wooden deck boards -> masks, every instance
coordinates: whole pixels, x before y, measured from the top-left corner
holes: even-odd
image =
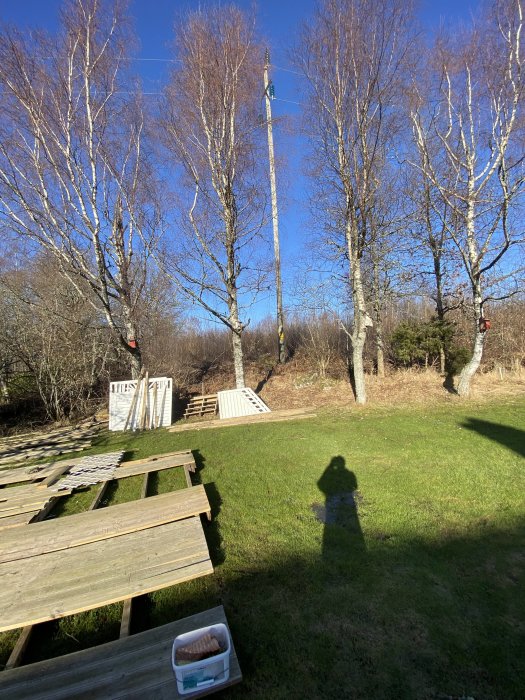
[[[4,532],[0,540],[0,564],[80,546],[90,543],[116,537],[137,531],[209,512],[210,507],[203,485],[197,485],[190,488],[150,497],[139,501],[133,501],[96,510],[91,510],[62,518],[35,523],[29,527]]]
[[[175,637],[190,630],[222,622],[227,625],[224,609],[220,606],[199,614],[90,649],[0,673],[0,695],[3,700],[114,700],[118,698],[130,700],[172,700],[176,698],[197,698],[239,682],[242,677],[233,643],[230,660],[230,679],[223,684],[191,695],[178,695],[174,673],[171,666],[171,647]]]
[[[9,518],[31,512],[37,512],[43,508],[51,499],[69,495],[71,490],[65,490],[57,494],[37,485],[32,484],[7,488],[0,491],[0,526],[3,525],[2,520],[5,518]]]
[[[14,468],[10,469],[8,468],[0,470],[0,487],[14,483],[30,482],[45,478],[51,474],[58,465],[57,461],[45,464]],[[69,464],[77,463],[80,459],[66,460]]]
[[[146,458],[124,462],[117,468],[117,478],[123,478],[147,472],[162,470],[173,467],[186,465],[194,463],[191,451],[185,450]],[[73,458],[47,463],[47,464],[9,469],[0,469],[0,487],[12,484],[45,480],[63,467],[70,466],[76,466],[83,458]],[[0,496],[7,492],[0,488]]]
[[[0,564],[0,632],[73,614],[153,591],[214,572],[199,517],[187,519],[108,539],[20,560]]]
[[[0,519],[0,530],[2,533],[0,537],[4,538],[4,530],[29,524],[34,517],[40,512],[40,510],[28,511],[30,512],[19,513],[15,515],[7,516]]]

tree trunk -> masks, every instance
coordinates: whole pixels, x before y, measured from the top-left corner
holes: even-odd
[[[266,109],[270,174],[272,217],[274,250],[276,291],[276,300],[278,335],[278,347],[277,349],[278,363],[283,364],[286,359],[282,297],[282,291],[281,270],[278,214],[277,201],[276,179],[274,157],[273,135],[271,106],[269,94],[270,81],[268,77],[269,55],[267,50],[264,71],[264,90]]]
[[[482,307],[482,298],[479,280],[477,280],[475,284],[473,292],[474,302],[474,340],[472,356],[470,360],[461,371],[457,387],[457,392],[459,396],[468,396],[470,392],[470,384],[473,377],[480,365],[486,336],[486,332],[481,332],[479,326],[479,321],[483,314]]]
[[[366,335],[366,331],[362,330],[365,332],[360,333],[358,338],[352,341],[352,365],[354,389],[356,402],[359,404],[365,404],[367,399],[366,395],[365,378],[363,360],[363,352]]]
[[[142,368],[142,357],[140,349],[137,344],[137,348],[129,348],[130,356],[130,362],[132,378],[134,379],[138,379]]]
[[[232,331],[233,356],[236,388],[240,389],[245,387],[245,382],[243,362],[243,356],[241,332],[240,330],[238,331]]]
[[[440,356],[439,358],[440,364],[440,374],[444,376],[446,369],[446,360],[445,351],[443,346],[440,346],[439,352]]]
[[[358,404],[365,404],[367,399],[366,394],[364,369],[363,360],[363,354],[366,337],[366,332],[367,326],[371,325],[371,320],[367,314],[362,283],[360,261],[356,256],[352,262],[352,292],[354,308],[354,318],[352,334],[352,352],[353,374],[355,398]]]

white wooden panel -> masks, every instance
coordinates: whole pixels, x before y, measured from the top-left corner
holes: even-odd
[[[218,392],[219,417],[222,419],[251,415],[271,411],[268,407],[252,389],[248,388],[240,389],[222,391]]]
[[[156,383],[156,409],[157,421],[160,417],[159,425],[163,427],[171,425],[172,419],[172,378],[159,377],[148,379],[147,408],[148,424],[152,425],[154,410],[154,387]],[[110,383],[109,410],[109,430],[114,431],[123,430],[128,416],[137,384],[137,380]],[[128,424],[128,429],[136,430],[139,426],[143,403],[145,386],[145,380],[141,380],[140,394],[136,402],[132,416]]]

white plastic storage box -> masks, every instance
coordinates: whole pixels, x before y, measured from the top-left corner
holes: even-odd
[[[172,664],[176,678],[178,692],[183,695],[218,685],[229,680],[231,643],[228,628],[222,622],[212,626],[202,628],[177,636],[174,641],[172,649]],[[176,649],[198,640],[207,634],[215,637],[224,651],[208,658],[194,662],[180,664],[176,664]]]

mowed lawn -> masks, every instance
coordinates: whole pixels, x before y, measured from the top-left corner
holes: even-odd
[[[224,693],[224,697],[277,699],[312,698],[429,698],[522,699],[525,695],[525,459],[525,400],[509,400],[499,404],[460,403],[420,409],[364,409],[323,411],[309,420],[170,434],[164,431],[139,435],[103,435],[92,452],[126,448],[131,459],[188,447],[194,451],[199,468],[195,480],[204,483],[213,507],[213,523],[204,525],[215,568],[213,575],[141,598],[134,617],[135,632],[220,604],[225,607],[244,676],[243,684]],[[118,636],[120,605],[41,626],[29,651],[31,659],[43,658]],[[140,497],[141,478],[124,481],[108,498],[115,502]],[[180,471],[170,470],[153,480],[151,493],[183,487]],[[84,492],[65,502],[62,515],[86,508],[94,493]],[[4,660],[16,634],[2,637]]]

